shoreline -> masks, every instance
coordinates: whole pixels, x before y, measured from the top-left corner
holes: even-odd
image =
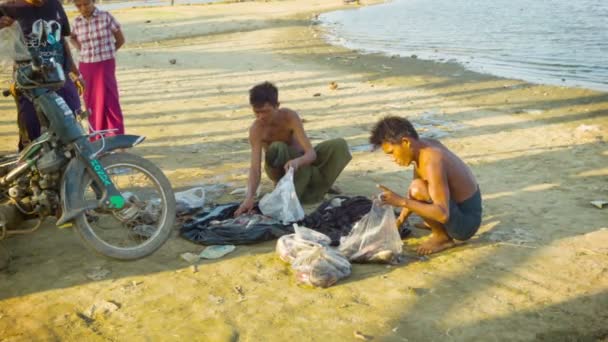
[[[349,26],[345,26],[346,30],[341,30],[333,26],[333,21],[349,24],[348,16],[361,17],[369,19],[365,15],[356,13],[349,15],[346,8],[338,11],[347,13],[340,16],[326,16],[323,20],[319,19],[318,25],[323,26],[327,29],[325,34],[327,43],[345,48],[354,51],[358,51],[362,54],[380,54],[389,57],[395,56],[403,58],[419,59],[434,62],[438,64],[456,64],[469,71],[505,79],[516,80],[536,85],[545,85],[558,87],[586,89],[604,93],[608,92],[608,85],[602,83],[598,77],[594,80],[588,80],[582,79],[571,81],[570,77],[576,76],[566,72],[565,68],[561,74],[555,68],[552,72],[555,79],[545,78],[549,75],[543,75],[531,76],[540,70],[540,66],[546,66],[541,64],[536,68],[532,68],[526,71],[526,67],[522,69],[512,68],[516,71],[504,73],[498,70],[492,70],[492,65],[476,64],[474,62],[479,56],[472,50],[469,55],[441,55],[429,56],[430,46],[426,50],[423,42],[418,51],[412,51],[406,55],[402,52],[389,52],[385,49],[392,50],[387,46],[372,48],[374,42],[382,41],[389,43],[395,38],[389,38],[378,32],[370,36],[368,31],[363,37],[363,42],[356,36],[352,36],[352,33],[365,34],[356,27],[367,27],[363,24],[353,28],[353,23]],[[501,61],[496,54],[492,56],[484,56],[493,63]],[[574,65],[582,66],[588,63],[580,61]],[[520,55],[518,61],[522,63],[526,59]],[[502,51],[508,53],[513,52],[517,56],[517,50]],[[433,48],[441,50],[441,44]],[[351,37],[349,41],[342,40],[346,37]],[[386,1],[383,5],[388,5],[391,1]],[[458,47],[465,49],[467,44]],[[340,35],[336,31],[340,31],[345,35]],[[588,70],[580,70],[579,72],[588,72]],[[570,72],[577,74],[576,70]],[[537,63],[543,63],[539,59]],[[587,56],[591,58],[598,56]],[[600,68],[600,63],[596,67]]]

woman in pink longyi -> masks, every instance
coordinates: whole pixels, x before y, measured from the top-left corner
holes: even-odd
[[[93,130],[115,130],[108,135],[124,134],[124,128],[122,111],[120,106],[118,88],[115,73],[116,66],[115,61],[116,51],[124,44],[125,40],[119,24],[111,14],[96,8],[94,0],[75,0],[74,3],[80,13],[76,18],[72,27],[71,40],[80,52],[79,69],[86,85],[84,96],[85,103],[90,112],[89,122]]]

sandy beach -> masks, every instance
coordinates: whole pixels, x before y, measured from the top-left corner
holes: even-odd
[[[404,240],[405,262],[399,265],[353,265],[353,274],[329,289],[299,288],[289,267],[276,257],[274,241],[242,247],[221,259],[201,262],[196,273],[179,255],[185,252],[199,253],[204,247],[179,238],[177,227],[170,241],[152,256],[135,262],[118,262],[101,257],[86,249],[74,232],[48,223],[35,233],[0,242],[11,253],[11,266],[0,274],[0,341],[356,341],[355,331],[379,341],[608,341],[608,208],[597,209],[588,202],[608,198],[608,94],[584,89],[537,85],[475,73],[456,65],[361,53],[325,44],[314,18],[319,13],[345,7],[340,0],[285,0],[116,10],[112,12],[122,25],[128,43],[118,52],[117,73],[127,133],[145,135],[147,140],[132,151],[159,164],[177,190],[206,185],[209,201],[224,202],[242,200],[229,192],[245,187],[249,162],[248,128],[253,118],[246,91],[254,84],[268,80],[279,86],[281,105],[299,111],[313,144],[329,138],[344,137],[351,146],[366,146],[371,126],[384,115],[408,116],[425,136],[438,138],[470,164],[484,196],[484,216],[480,232],[467,243],[428,258],[418,258],[414,251],[427,232],[414,229],[414,236]],[[378,182],[405,193],[412,170],[401,168],[380,152],[357,151],[336,184],[348,195],[374,195]],[[14,100],[4,98],[0,100],[0,153],[14,152],[17,140]],[[112,309],[88,319],[86,311],[100,303],[113,303]],[[110,271],[103,279],[93,280],[86,276],[97,270]],[[271,190],[271,182],[263,176],[263,191]],[[339,88],[331,90],[328,83],[336,82]],[[3,85],[10,76],[2,73]],[[362,1],[363,6],[380,2]]]

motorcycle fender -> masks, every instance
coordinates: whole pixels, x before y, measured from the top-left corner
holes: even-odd
[[[65,170],[62,177],[60,187],[60,194],[62,210],[62,214],[55,225],[60,226],[72,220],[90,208],[82,207],[81,199],[79,198],[82,185],[82,180],[86,171],[85,169],[85,165],[79,158],[75,158],[70,161]]]
[[[115,136],[105,137],[102,142],[102,138],[92,143],[92,150],[96,152],[99,151],[99,154],[112,151],[117,149],[130,148],[135,146],[142,142],[145,138],[144,136],[132,135],[119,135]]]

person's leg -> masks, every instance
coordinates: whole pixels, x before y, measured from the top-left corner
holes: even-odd
[[[450,219],[445,225],[447,233],[453,238],[457,240],[464,241],[470,239],[478,230],[481,224],[482,212],[482,200],[480,191],[478,189],[471,197],[461,203],[456,203],[452,201],[450,204]]]
[[[343,139],[339,138],[323,142],[314,147],[318,158],[311,164],[310,177],[308,187],[303,195],[302,199],[304,203],[314,203],[322,200],[337,178],[352,158],[347,142]]]
[[[123,116],[119,100],[119,95],[117,83],[115,75],[115,59],[111,59],[103,62],[102,61],[104,70],[105,100],[105,117],[107,129],[118,129],[110,135],[124,134],[124,129]]]
[[[410,184],[407,195],[409,199],[417,199],[417,200],[430,203],[430,196],[428,193],[428,187],[426,182],[421,179],[414,179]],[[422,222],[418,222],[414,224],[414,227],[421,229],[425,229],[430,230],[430,226],[423,220]]]
[[[267,175],[272,181],[276,184],[284,174],[284,166],[287,161],[290,160],[289,151],[289,146],[282,142],[272,142],[265,152],[265,159],[264,168]]]
[[[20,151],[28,144],[40,136],[40,124],[33,104],[28,99],[20,95],[17,101],[18,119],[17,117],[18,124],[19,136],[18,149]]]
[[[265,153],[265,159],[264,168],[266,173],[275,185],[283,176],[285,172],[284,167],[285,163],[290,160],[296,158],[302,154],[286,144],[282,142],[273,142],[268,148]],[[302,196],[305,192],[310,179],[311,169],[311,165],[299,167],[294,176],[294,185],[299,199],[302,200]]]
[[[62,97],[68,106],[74,113],[81,108],[81,103],[77,88],[76,87],[72,80],[68,77],[65,82],[63,87],[57,91],[57,94]]]
[[[85,88],[84,97],[85,104],[89,112],[89,123],[92,130],[102,130],[106,129],[104,114],[105,92],[104,93],[103,75],[99,70],[97,63],[79,63],[79,70],[86,84]]]
[[[420,255],[426,255],[438,252],[454,246],[453,239],[448,234],[444,225],[434,220],[422,217],[426,225],[431,231],[431,235],[418,247],[417,252]],[[424,202],[432,202],[428,191],[428,186],[426,182],[420,179],[415,179],[410,186],[409,193],[412,199]]]

